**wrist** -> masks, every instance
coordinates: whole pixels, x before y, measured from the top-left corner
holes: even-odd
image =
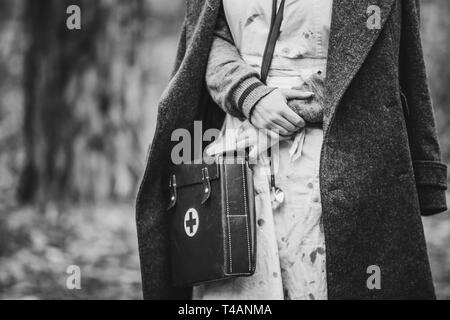
[[[265,85],[258,79],[255,77],[254,77],[243,80],[236,89],[233,95],[233,98],[237,106],[244,116],[251,122],[251,116],[254,108],[258,102],[277,88],[272,88]]]

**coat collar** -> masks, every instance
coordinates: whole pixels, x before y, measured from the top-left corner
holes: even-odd
[[[338,105],[348,87],[360,68],[383,28],[390,14],[393,4],[396,0],[334,0],[330,35],[330,39],[328,56],[326,88],[327,95],[325,111],[324,128],[326,131],[333,118]],[[370,30],[367,26],[367,21],[370,15],[367,10],[373,5],[380,7],[380,28]]]

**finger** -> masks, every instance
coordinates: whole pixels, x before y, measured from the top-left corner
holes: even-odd
[[[269,129],[269,125],[271,121],[265,117],[258,114],[257,116],[254,116],[254,118],[252,122],[252,125],[257,129]]]
[[[313,92],[297,90],[295,89],[283,89],[281,90],[280,90],[286,98],[288,100],[296,99],[300,99],[303,100],[308,99],[314,96],[314,94]]]
[[[290,134],[291,133],[282,126],[275,122],[274,122],[270,124],[268,129],[275,131],[278,135],[286,136]]]
[[[296,126],[296,127],[301,129],[301,128],[305,127],[306,124],[303,118],[301,117],[290,108],[288,107],[290,106],[286,106],[281,115],[287,120]]]
[[[293,133],[298,130],[298,129],[295,124],[292,123],[287,119],[283,117],[279,117],[281,118],[275,120],[274,122],[290,133]]]

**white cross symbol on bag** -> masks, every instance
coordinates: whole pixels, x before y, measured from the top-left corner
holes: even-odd
[[[196,209],[190,208],[186,213],[184,219],[184,226],[186,234],[190,237],[194,237],[197,232],[199,224],[199,220],[198,213]]]

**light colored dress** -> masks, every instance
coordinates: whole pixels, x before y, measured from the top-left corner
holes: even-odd
[[[285,195],[284,203],[277,207],[272,208],[268,159],[266,154],[261,154],[254,168],[255,200],[257,219],[257,262],[255,274],[251,277],[241,277],[193,287],[193,299],[216,299],[233,300],[238,299],[273,300],[288,299],[327,299],[325,242],[321,218],[321,209],[319,179],[320,156],[323,138],[323,129],[307,127],[291,140],[280,142],[279,147],[272,152],[275,165],[277,186],[283,190]],[[332,0],[286,0],[284,18],[267,82],[268,86],[283,88],[300,87],[308,77],[317,72],[325,75],[332,7]],[[223,0],[224,10],[236,46],[245,62],[259,70],[269,30],[271,16],[272,0]],[[223,136],[214,143],[230,146],[237,138],[231,132],[243,124],[237,118],[227,115],[223,129]]]

